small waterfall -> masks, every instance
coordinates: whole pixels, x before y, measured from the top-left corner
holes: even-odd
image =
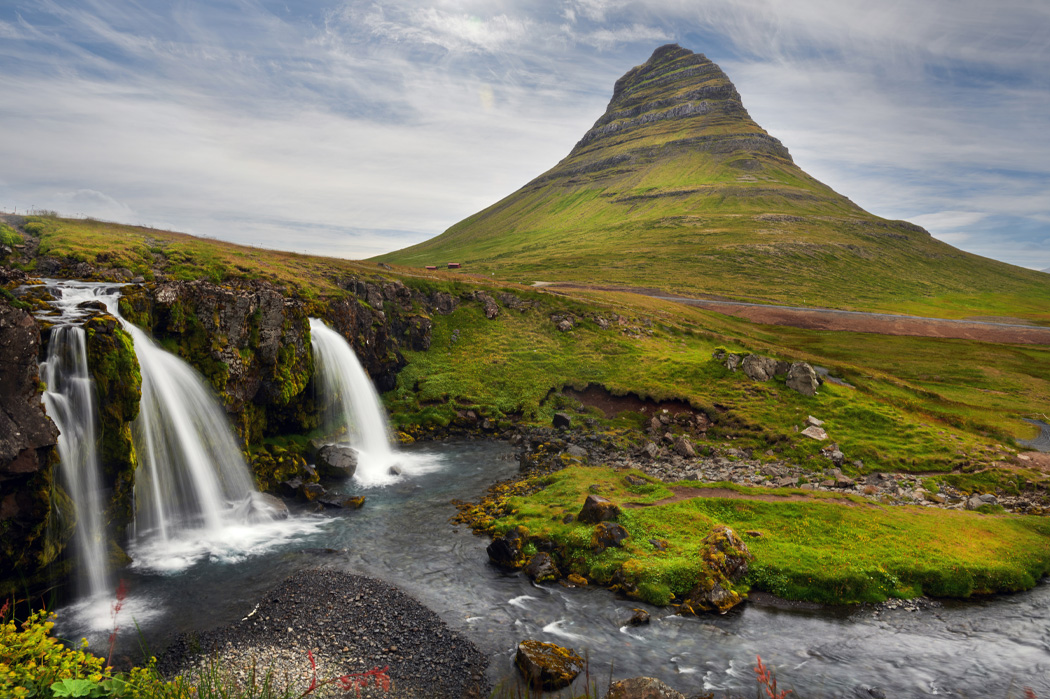
[[[40,374],[47,387],[43,397],[46,411],[59,429],[58,447],[61,478],[66,491],[74,503],[76,518],[73,551],[77,566],[77,590],[80,597],[108,597],[110,589],[106,550],[106,538],[102,518],[102,502],[100,469],[96,446],[98,434],[93,380],[88,373],[85,329],[71,325],[57,325],[52,330],[46,361],[40,365]]]
[[[323,394],[323,402],[330,404],[328,426],[334,434],[345,427],[347,443],[359,453],[358,466],[354,477],[361,485],[379,485],[393,481],[391,467],[403,461],[391,445],[390,431],[384,411],[373,383],[361,365],[353,349],[343,337],[319,319],[310,319],[311,338],[319,387]]]
[[[139,415],[133,424],[133,435],[139,460],[139,469],[136,475],[135,538],[154,536],[170,541],[180,530],[204,528],[219,532],[236,505],[251,499],[255,491],[249,470],[229,426],[225,414],[197,372],[179,358],[161,348],[140,329],[126,322],[125,329],[132,337],[142,376],[142,395]]]

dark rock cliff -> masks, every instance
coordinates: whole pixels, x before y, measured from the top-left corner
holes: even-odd
[[[45,413],[41,401],[42,390],[38,370],[41,337],[37,323],[28,313],[12,306],[0,297],[0,535],[0,575],[5,578],[14,572],[31,581],[34,572],[54,561],[59,552],[58,547],[48,541],[47,525],[51,510],[51,460],[59,431]]]

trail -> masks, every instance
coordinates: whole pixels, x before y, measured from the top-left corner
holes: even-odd
[[[582,289],[631,293],[702,308],[760,323],[809,329],[858,332],[888,335],[930,337],[968,340],[997,343],[1050,345],[1050,327],[1028,325],[1018,318],[1016,323],[968,319],[948,319],[881,313],[765,304],[723,300],[701,299],[675,295],[653,289],[586,285],[571,283],[543,283],[545,289]]]

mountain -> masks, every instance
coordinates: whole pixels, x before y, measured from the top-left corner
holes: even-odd
[[[514,193],[430,240],[375,259],[413,267],[460,261],[466,270],[515,281],[543,280],[639,286],[760,301],[818,304],[844,308],[898,308],[909,304],[928,305],[945,296],[990,293],[1050,300],[1050,287],[1041,274],[972,255],[935,240],[921,227],[902,221],[888,221],[868,213],[797,167],[786,147],[751,120],[733,83],[715,63],[677,45],[666,45],[617,81],[607,110],[561,162]]]

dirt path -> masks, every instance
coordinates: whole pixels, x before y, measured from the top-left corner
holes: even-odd
[[[1004,318],[995,320],[959,320],[829,309],[771,305],[731,301],[688,298],[650,289],[592,286],[567,283],[559,283],[546,286],[551,289],[588,289],[634,293],[702,308],[760,323],[810,329],[858,332],[891,335],[934,337],[1003,343],[1050,345],[1050,328],[1025,324],[1024,320]]]

